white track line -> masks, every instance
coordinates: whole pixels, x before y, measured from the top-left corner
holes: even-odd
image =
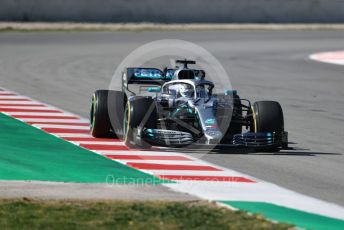
[[[0,95],[0,99],[27,99],[32,100],[30,98],[22,96],[18,96],[6,95]]]
[[[70,129],[86,130],[90,130],[91,129],[87,126],[82,126],[66,125],[62,125],[46,124],[33,124],[33,126],[40,128],[53,128]]]
[[[53,135],[61,138],[66,137],[94,137],[89,134],[72,133],[56,133],[58,134],[50,133]]]
[[[58,119],[54,118],[41,118],[43,119],[35,118],[19,118],[19,120],[26,122],[55,122],[72,123],[88,123],[88,121],[80,119],[65,119],[62,117]]]
[[[131,150],[130,152],[126,151],[122,151],[106,150],[101,150],[96,152],[100,153],[98,154],[105,155],[129,155],[127,154],[134,155],[148,155],[165,156],[180,156],[180,154],[179,153],[171,152],[172,153],[167,152],[163,152],[147,151],[137,151]]]
[[[56,110],[55,108],[44,106],[46,107],[38,106],[19,106],[21,105],[13,106],[1,106],[0,104],[0,110],[5,109],[18,109],[33,110]]]
[[[58,116],[56,117],[61,117],[61,120],[63,117],[67,117],[72,116],[71,114],[67,113],[62,113],[64,112],[58,113],[52,113],[36,112],[3,112],[5,113],[12,116],[20,115],[35,116],[42,116],[53,117]]]
[[[335,51],[331,52],[325,52],[313,54],[309,56],[310,59],[321,62],[333,64],[340,65],[344,65],[344,51]]]
[[[91,144],[97,145],[95,144],[100,145],[105,145],[116,146],[120,146],[125,145],[124,142],[119,142],[115,141],[113,142],[109,142],[93,141],[70,141],[76,143],[80,145],[81,144],[85,144],[89,145],[89,144],[93,145]]]
[[[185,170],[149,170],[152,174],[157,175],[175,175],[186,176],[184,175],[193,176],[241,176],[244,175],[235,171],[223,170],[225,171],[203,171]],[[254,180],[257,180],[247,176],[246,177],[246,178]],[[180,161],[183,162],[185,161]]]
[[[209,166],[209,165],[204,163],[204,162],[195,161],[191,161],[173,160],[140,160],[134,159],[132,160],[120,159],[121,161],[127,163],[125,164],[132,163],[144,163],[151,164],[168,165],[184,165],[201,166]],[[149,170],[147,171],[153,171],[151,170],[147,169]],[[180,170],[183,171],[187,171],[185,170]]]
[[[295,192],[267,182],[259,181],[259,183],[237,183],[227,182],[228,183],[213,182],[215,183],[199,181],[180,181],[175,184],[166,184],[165,186],[169,187],[177,191],[187,193],[193,194],[205,199],[216,200],[248,201],[257,202],[264,202],[271,203],[312,213],[316,213],[322,215],[340,219],[344,219],[344,208],[335,204],[326,202],[307,196]]]
[[[12,106],[20,105],[18,106],[23,105],[42,105],[47,106],[43,104],[35,101],[0,101],[0,104],[9,105],[14,105]]]

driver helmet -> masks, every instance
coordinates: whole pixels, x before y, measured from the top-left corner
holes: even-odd
[[[192,86],[188,84],[181,84],[179,88],[179,93],[180,93],[182,97],[193,97],[194,94],[194,90]]]

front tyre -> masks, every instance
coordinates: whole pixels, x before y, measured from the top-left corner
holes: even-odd
[[[256,132],[283,132],[284,130],[284,123],[283,112],[281,107],[279,103],[275,101],[259,101],[254,103],[252,107],[253,113],[253,123],[251,127],[251,131]]]
[[[92,136],[99,138],[102,137],[114,137],[121,138],[123,135],[123,122],[124,108],[126,100],[126,96],[123,92],[110,90],[96,90],[92,97],[92,102],[90,112],[90,127]]]
[[[252,123],[250,128],[251,132],[259,133],[262,132],[280,133],[284,132],[284,121],[283,112],[281,106],[278,102],[274,101],[258,101],[253,104],[252,109]],[[261,150],[265,151],[279,151],[278,147],[268,147]]]
[[[149,97],[134,97],[127,101],[127,104],[125,109],[124,122],[125,144],[130,147],[135,148],[149,148],[151,145],[142,139],[140,135],[144,128],[152,129],[156,128],[157,119],[158,117],[155,103],[153,99]]]

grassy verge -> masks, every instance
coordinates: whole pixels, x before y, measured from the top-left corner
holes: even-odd
[[[14,200],[0,200],[0,225],[2,229],[150,229],[253,229],[290,229],[292,225],[273,223],[258,215],[249,215],[244,212],[231,210],[217,206],[211,203],[199,202],[191,202],[187,203],[177,202],[158,202],[90,201],[54,201],[32,200],[25,199],[21,200],[16,199]]]
[[[67,182],[94,183],[139,184],[158,184],[165,182],[151,175],[142,172],[84,149],[63,140],[6,115],[0,113],[0,180],[29,180],[44,181]]]

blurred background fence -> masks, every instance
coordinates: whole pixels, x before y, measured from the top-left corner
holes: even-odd
[[[340,23],[344,22],[344,0],[0,0],[0,21],[58,21],[81,22],[146,22],[169,23],[232,23],[331,23]]]

